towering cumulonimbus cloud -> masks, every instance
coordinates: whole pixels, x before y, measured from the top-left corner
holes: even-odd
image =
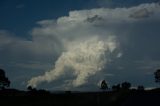
[[[62,54],[58,59],[56,62],[55,67],[55,68],[49,71],[45,72],[45,74],[37,77],[32,78],[28,83],[28,86],[32,86],[35,87],[39,84],[46,81],[49,82],[53,81],[60,78],[62,76],[69,72],[69,74],[75,76],[69,83],[74,87],[76,87],[82,85],[86,83],[88,78],[100,71],[102,71],[102,70],[107,62],[109,62],[109,55],[116,49],[118,45],[116,42],[116,38],[112,36],[110,36],[105,40],[101,40],[97,38],[99,37],[93,37],[82,42],[77,42],[73,45],[69,47],[66,48],[68,49],[64,52]]]
[[[37,22],[40,26],[33,29],[32,33],[33,41],[31,46],[31,50],[35,51],[39,54],[51,54],[55,55],[57,53],[59,57],[55,63],[54,68],[51,70],[46,72],[42,75],[35,77],[31,78],[28,82],[28,86],[30,85],[35,87],[43,82],[48,82],[65,80],[62,78],[66,77],[65,81],[66,81],[68,85],[75,87],[80,86],[87,83],[88,79],[93,76],[101,72],[105,66],[109,63],[112,57],[120,57],[119,50],[119,42],[121,45],[121,47],[126,44],[128,36],[133,36],[131,34],[135,33],[134,36],[139,35],[136,37],[138,38],[140,34],[136,34],[136,32],[141,34],[137,28],[141,22],[144,23],[149,23],[153,20],[155,22],[159,22],[159,18],[160,9],[160,5],[156,3],[151,3],[149,4],[142,4],[138,6],[127,8],[112,8],[114,9],[106,8],[100,8],[87,10],[71,11],[68,16],[60,17],[56,20],[44,20]],[[104,70],[107,71],[106,67]]]

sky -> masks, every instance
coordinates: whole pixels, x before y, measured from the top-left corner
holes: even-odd
[[[99,90],[99,82],[102,80],[106,80],[109,86],[127,81],[130,82],[133,86],[144,85],[144,87],[149,88],[158,86],[154,80],[154,73],[160,66],[160,51],[159,47],[160,43],[159,41],[160,37],[160,5],[159,0],[0,0],[0,68],[4,69],[7,77],[11,80],[11,88],[26,90],[26,86],[32,86],[39,89],[56,90]]]

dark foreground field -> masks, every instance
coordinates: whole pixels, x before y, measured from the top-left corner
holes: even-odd
[[[160,106],[160,90],[158,89],[147,91],[128,90],[124,90],[105,92],[93,92],[77,93],[73,93],[68,91],[64,93],[54,94],[56,93],[50,93],[46,91],[27,91],[29,92],[22,91],[18,91],[13,89],[7,90],[1,90],[0,93],[0,106],[58,106],[62,105],[67,106],[81,106],[86,105],[90,106],[94,105],[101,106]]]

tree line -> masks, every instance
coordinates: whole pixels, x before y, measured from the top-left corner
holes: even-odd
[[[0,89],[1,89],[9,88],[10,86],[11,81],[10,83],[10,81],[6,75],[4,70],[2,69],[0,69]],[[125,89],[126,90],[131,88],[131,83],[130,83],[126,81],[124,82],[123,82],[120,84],[114,85],[112,86],[112,90],[115,91],[122,89]],[[157,69],[154,73],[155,82],[158,83],[160,83],[160,69]],[[100,89],[102,89],[104,91],[108,89],[109,89],[107,82],[104,80],[102,80],[100,85]],[[139,85],[137,88],[137,90],[144,90],[144,86],[143,85]],[[32,86],[28,86],[28,88],[26,88],[30,91],[34,91],[37,89],[30,87]]]

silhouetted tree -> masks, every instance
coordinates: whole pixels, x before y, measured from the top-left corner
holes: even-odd
[[[144,91],[144,86],[140,85],[137,87],[138,92],[139,91]]]
[[[65,91],[66,94],[71,94],[71,91]]]
[[[101,89],[104,90],[108,89],[108,86],[105,80],[104,79],[101,83]]]
[[[32,91],[34,89],[30,86],[29,86],[26,88],[30,91]]]
[[[2,69],[0,69],[0,88],[2,89],[6,87],[9,87],[10,85],[10,81],[9,80],[5,75],[5,71]]]
[[[116,91],[120,90],[120,84],[116,84],[118,85],[113,85],[112,88],[112,90]]]
[[[38,90],[36,88],[32,88],[32,86],[28,86],[27,89],[32,92],[36,92]]]
[[[128,82],[123,82],[121,85],[122,89],[129,89],[131,86],[132,85]]]
[[[154,71],[155,81],[156,83],[160,83],[160,69],[157,69],[155,73]]]

